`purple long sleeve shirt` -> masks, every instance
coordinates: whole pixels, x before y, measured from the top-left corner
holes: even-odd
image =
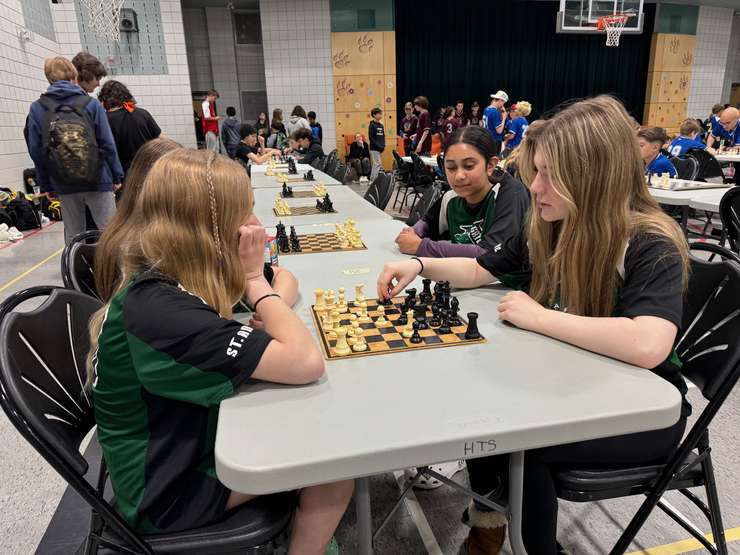
[[[475,244],[459,244],[444,240],[434,241],[427,237],[429,230],[429,224],[423,220],[419,220],[413,227],[414,232],[423,239],[416,252],[416,256],[441,258],[446,257],[459,257],[476,258],[486,252],[484,248]]]

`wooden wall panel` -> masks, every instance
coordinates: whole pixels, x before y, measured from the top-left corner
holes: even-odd
[[[334,76],[343,75],[375,75],[384,73],[383,40],[384,32],[344,32],[342,33],[332,33],[332,60]]]

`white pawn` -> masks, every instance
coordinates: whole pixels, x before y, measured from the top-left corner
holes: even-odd
[[[338,290],[339,294],[337,304],[337,309],[341,312],[346,312],[348,307],[347,305],[345,293],[345,288],[341,287]]]
[[[315,289],[314,293],[315,295],[315,308],[318,309],[324,306],[325,306],[324,290],[320,289]]]
[[[362,352],[367,350],[367,344],[364,338],[364,329],[358,327],[355,331],[355,342],[352,348],[355,352]]]
[[[414,319],[412,310],[407,310],[407,324],[404,328],[401,335],[405,338],[410,338],[413,334],[413,325]]]
[[[359,307],[366,307],[367,305],[363,290],[364,288],[364,284],[357,284],[355,287],[355,305]]]
[[[360,314],[358,318],[358,322],[361,323],[371,323],[372,319],[368,314],[366,306],[362,306],[361,309]]]
[[[376,324],[379,326],[383,326],[387,324],[388,324],[388,320],[386,320],[385,315],[385,308],[381,305],[382,306],[378,306],[377,311],[379,315],[377,319],[376,320]]]

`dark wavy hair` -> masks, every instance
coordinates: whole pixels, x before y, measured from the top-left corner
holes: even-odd
[[[98,95],[98,99],[107,110],[119,107],[128,102],[136,103],[136,100],[126,86],[121,82],[114,80],[108,80],[103,85]]]

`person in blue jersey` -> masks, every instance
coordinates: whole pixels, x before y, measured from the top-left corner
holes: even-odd
[[[500,152],[505,130],[507,115],[504,105],[508,102],[509,98],[507,93],[502,90],[500,90],[491,95],[491,104],[484,110],[483,117],[483,125],[490,133],[496,145],[496,154],[497,156]]]
[[[728,107],[723,110],[719,119],[719,126],[713,127],[711,140],[714,139],[711,144],[707,143],[708,148],[713,148],[713,144],[717,142],[717,147],[733,147],[740,144],[740,111],[734,107]]]
[[[707,131],[706,140],[708,141],[714,130],[720,130],[717,132],[721,132],[721,125],[719,121],[720,115],[725,108],[724,104],[715,104],[712,108],[710,116],[705,120],[704,125]]]
[[[701,129],[698,123],[693,119],[687,119],[680,125],[680,135],[672,141],[668,150],[672,156],[677,157],[687,153],[690,149],[707,149],[706,145],[698,139]]]
[[[670,177],[677,177],[676,169],[667,157],[660,152],[663,145],[667,140],[667,136],[665,130],[659,127],[647,127],[638,131],[637,135],[641,156],[645,165],[645,175],[651,174],[660,175],[664,173],[668,173]]]
[[[531,104],[527,101],[522,100],[511,106],[509,113],[510,115],[510,121],[505,135],[503,157],[506,157],[515,148],[520,144],[523,139],[529,125],[527,118],[531,112]]]

